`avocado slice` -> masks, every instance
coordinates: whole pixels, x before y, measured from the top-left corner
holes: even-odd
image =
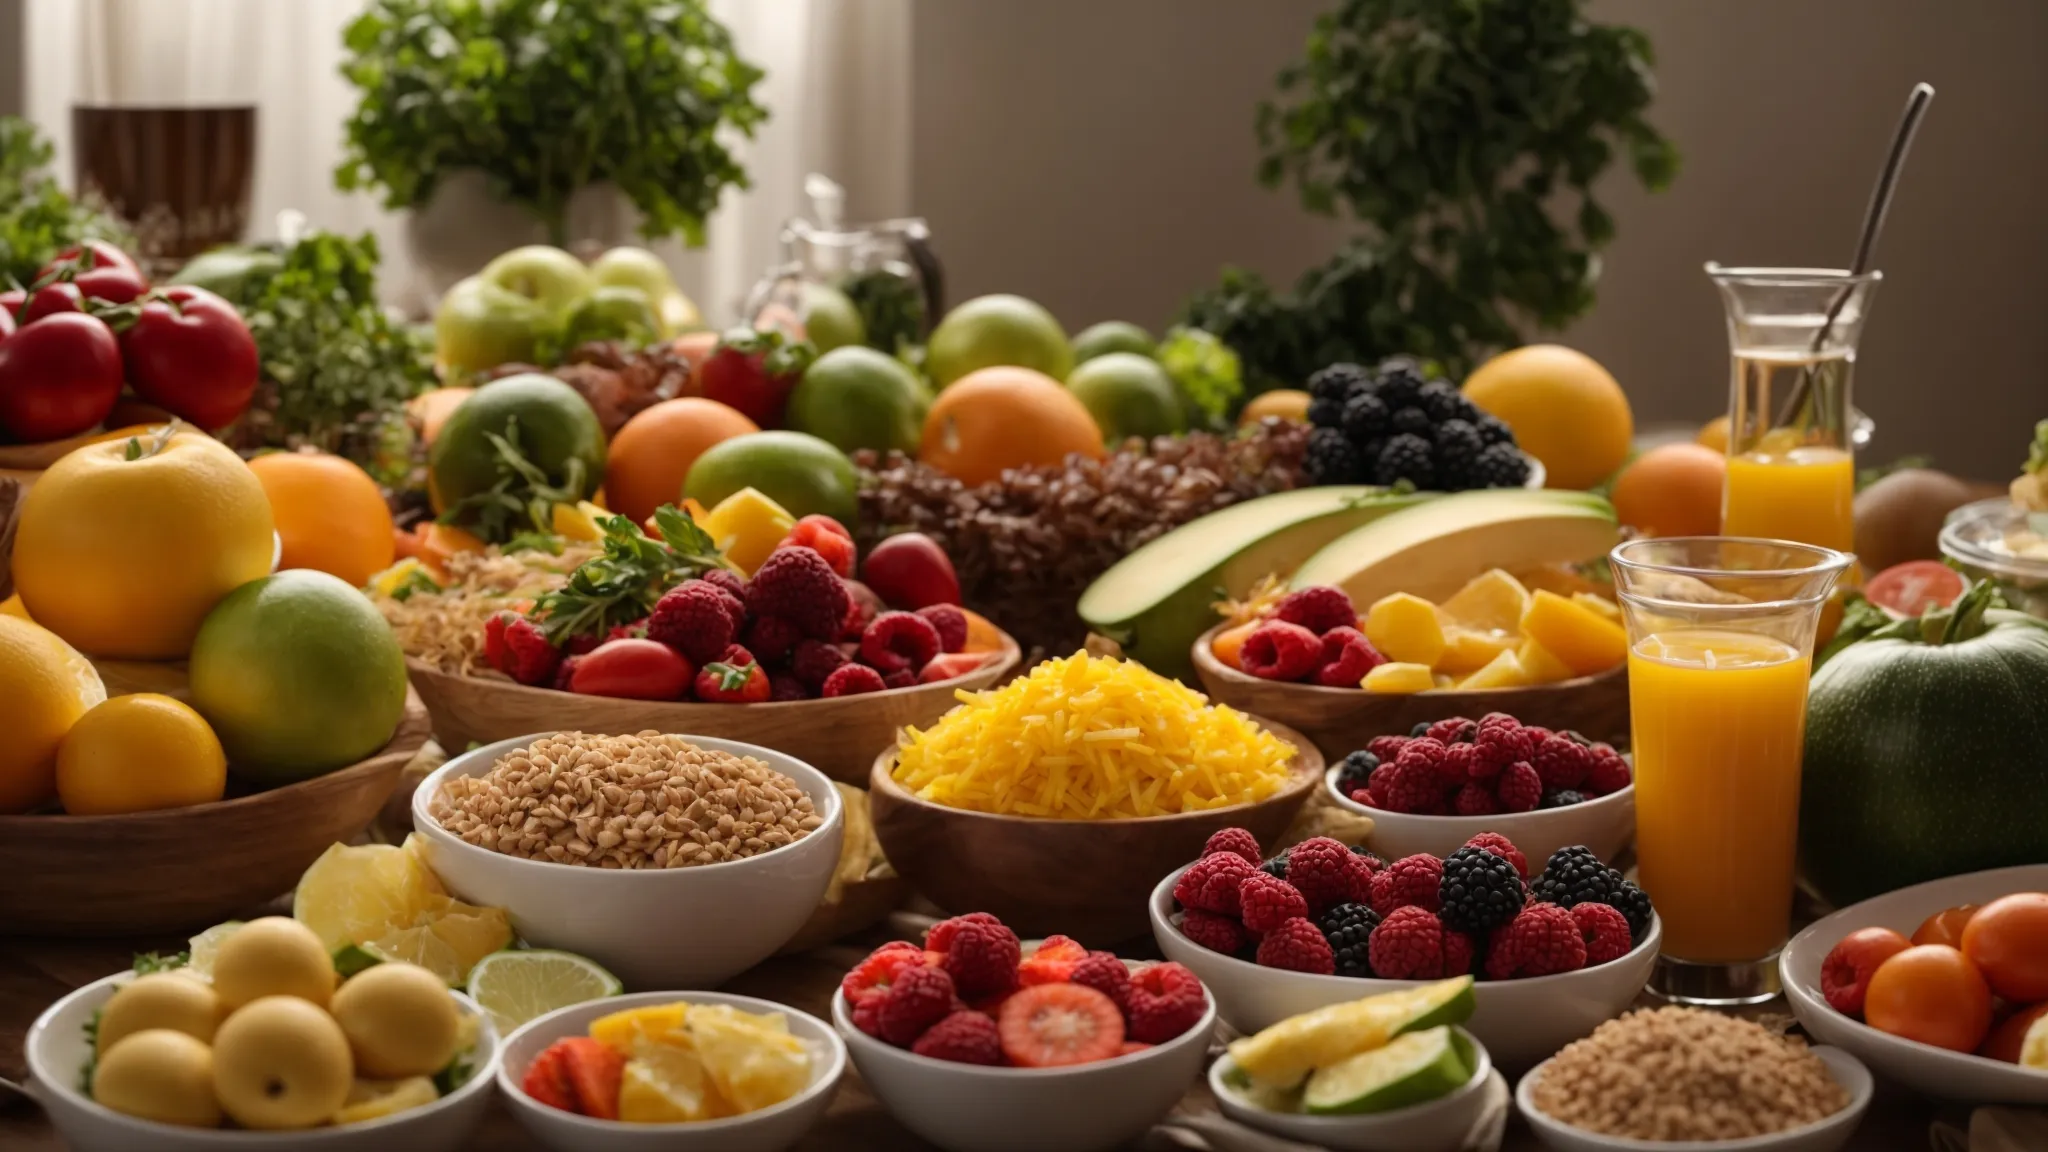
[[[1250,500],[1218,510],[1160,536],[1131,553],[1097,578],[1078,600],[1078,613],[1093,631],[1117,640],[1126,655],[1165,675],[1188,679],[1193,671],[1190,650],[1197,637],[1219,622],[1211,604],[1224,596],[1242,596],[1262,576],[1287,573],[1330,541],[1392,512],[1419,505],[1432,497],[1366,486],[1331,486],[1298,489]]]
[[[1401,1035],[1379,1049],[1363,1052],[1332,1065],[1317,1069],[1309,1078],[1302,1098],[1303,1110],[1311,1114],[1362,1114],[1387,1112],[1441,1098],[1457,1090],[1471,1079],[1472,1067],[1455,1032],[1446,1025]]]

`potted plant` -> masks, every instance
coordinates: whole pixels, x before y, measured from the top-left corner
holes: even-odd
[[[747,175],[727,144],[727,129],[749,137],[768,115],[751,94],[764,73],[736,54],[729,32],[700,0],[374,0],[346,30],[343,75],[362,95],[346,126],[346,152],[334,175],[342,190],[380,188],[387,207],[410,210],[406,239],[434,294],[503,250],[527,243],[622,242],[633,229],[649,240],[678,235],[692,247],[703,244],[706,221],[726,187],[748,187]]]

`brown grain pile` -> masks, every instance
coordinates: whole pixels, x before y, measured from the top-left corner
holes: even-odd
[[[1818,1122],[1848,1106],[1848,1093],[1832,1079],[1824,1063],[1797,1040],[1779,1036],[1753,1022],[1696,1009],[1662,1008],[1632,1012],[1603,1024],[1588,1037],[1568,1045],[1545,1066],[1532,1094],[1537,1109],[1562,1123],[1602,1135],[1650,1141],[1726,1140],[1770,1135]]]
[[[614,869],[661,869],[720,863],[761,854],[801,841],[823,823],[811,800],[792,779],[755,759],[697,747],[679,736],[648,731],[632,736],[608,736],[569,732],[543,737],[524,750],[503,756],[483,775],[448,779],[429,811],[445,830],[478,847],[536,861]]]

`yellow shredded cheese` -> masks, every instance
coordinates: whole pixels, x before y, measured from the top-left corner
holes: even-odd
[[[1003,687],[979,692],[956,691],[959,704],[927,730],[905,728],[892,776],[905,788],[925,800],[954,808],[1056,819],[1125,819],[1193,812],[1254,803],[1276,794],[1288,780],[1294,747],[1228,706],[1212,706],[1203,695],[1137,664],[1080,652],[1069,658],[1044,662]]]

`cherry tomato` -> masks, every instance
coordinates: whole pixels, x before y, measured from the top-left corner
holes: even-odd
[[[24,326],[50,316],[65,313],[78,313],[86,311],[83,294],[76,284],[69,282],[55,282],[36,290],[29,299],[20,321]]]
[[[119,344],[108,326],[98,318],[80,313],[59,313],[24,326],[0,342],[0,428],[19,441],[33,442],[53,440],[81,434],[105,420],[120,395],[123,370]]]
[[[258,384],[258,352],[248,328],[232,305],[202,288],[173,285],[145,296],[137,320],[120,338],[128,383],[142,399],[157,405],[209,432],[231,424],[248,406]]]
[[[1945,607],[1954,602],[1964,590],[1965,584],[1962,575],[1939,561],[1915,560],[1892,566],[1871,577],[1864,587],[1864,595],[1870,602],[1899,616],[1916,617],[1933,608]]]
[[[1913,945],[1940,944],[1960,949],[1964,930],[1969,921],[1978,909],[1976,905],[1964,905],[1947,909],[1928,918],[1912,935],[1911,941]]]
[[[609,641],[578,658],[570,674],[569,689],[574,693],[643,700],[674,700],[680,698],[690,686],[695,671],[688,660],[673,649],[659,642],[638,638],[625,638]]]

